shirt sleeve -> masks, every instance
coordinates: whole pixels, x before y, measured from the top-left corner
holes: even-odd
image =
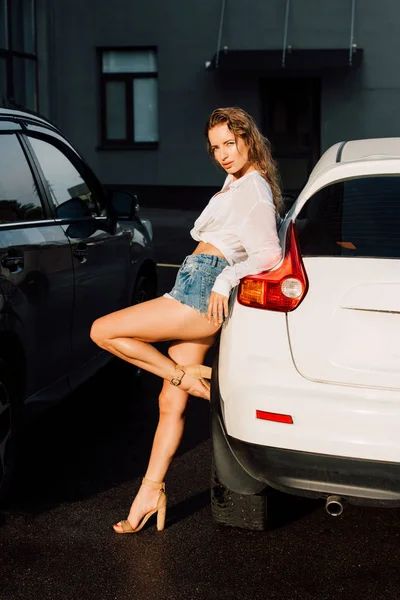
[[[240,279],[248,275],[254,275],[272,268],[281,260],[282,254],[276,227],[276,211],[271,197],[271,201],[261,200],[254,206],[239,229],[237,234],[247,254],[247,259],[225,268],[216,279],[212,291],[216,292],[225,296],[229,296],[231,289],[239,283]]]

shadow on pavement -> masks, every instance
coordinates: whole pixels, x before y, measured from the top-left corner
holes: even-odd
[[[209,490],[205,490],[199,493],[169,507],[168,510],[166,523],[166,527],[171,527],[186,519],[191,515],[210,505],[210,494]]]
[[[132,368],[121,361],[113,361],[91,380],[57,406],[32,421],[25,433],[15,483],[5,502],[5,508],[37,515],[64,502],[76,502],[132,481],[145,472],[158,419],[158,395],[161,388],[161,380],[145,372],[139,378],[134,376]],[[209,438],[209,406],[202,399],[190,398],[188,405],[184,437],[178,452],[178,457]]]
[[[269,487],[267,503],[272,525],[269,530],[278,530],[302,520],[307,516],[318,510],[324,505],[324,501],[298,496],[283,493]]]

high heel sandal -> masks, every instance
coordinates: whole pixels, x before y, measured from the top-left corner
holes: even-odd
[[[175,375],[170,381],[171,385],[179,386],[183,377],[185,373],[192,377],[201,381],[201,382],[207,390],[210,390],[210,382],[207,380],[210,380],[212,375],[212,368],[204,365],[196,364],[191,365],[176,365],[175,371],[181,371],[180,375]]]
[[[160,492],[156,508],[145,514],[138,526],[134,530],[128,520],[124,520],[117,523],[122,529],[122,531],[117,531],[114,525],[114,531],[119,534],[126,533],[134,533],[140,531],[151,516],[157,513],[157,530],[162,531],[165,525],[166,513],[167,497],[165,491],[165,483],[155,482],[144,477],[142,481],[142,485],[145,485],[151,488],[156,489]]]

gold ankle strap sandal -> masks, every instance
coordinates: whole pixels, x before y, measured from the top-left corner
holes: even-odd
[[[174,377],[170,380],[170,384],[175,386],[179,386],[181,383],[182,379],[185,374],[185,371],[182,365],[176,365],[175,368],[175,373]]]
[[[155,482],[145,477],[143,477],[142,482],[142,484],[154,489],[156,489],[160,491],[164,491],[165,493],[165,482]]]
[[[159,490],[159,496],[157,506],[152,510],[145,514],[135,529],[134,530],[128,520],[124,520],[114,525],[115,532],[119,534],[131,533],[135,533],[141,530],[151,516],[157,514],[157,530],[162,531],[165,526],[167,498],[165,492],[165,482],[155,482],[143,476],[142,485],[145,485],[151,488]]]
[[[210,388],[210,384],[207,380],[211,379],[212,373],[212,368],[204,365],[197,364],[192,365],[184,365],[186,366],[178,365],[175,366],[175,373],[179,372],[179,374],[176,374],[170,381],[171,384],[178,387],[181,383],[183,376],[186,374],[201,381],[204,386],[209,390]]]

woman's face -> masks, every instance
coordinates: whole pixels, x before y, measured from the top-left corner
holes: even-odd
[[[228,125],[225,123],[216,126],[209,130],[208,136],[215,160],[219,163],[228,174],[232,174],[234,179],[240,178],[247,172],[254,169],[248,161],[248,149],[246,144],[243,139],[239,137],[235,138],[234,134],[229,130]]]

